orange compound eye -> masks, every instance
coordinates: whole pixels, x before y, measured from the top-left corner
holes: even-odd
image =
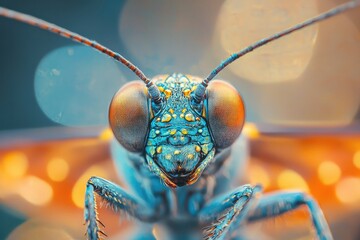
[[[149,113],[147,93],[147,89],[143,82],[139,81],[135,81],[124,85],[114,96],[110,104],[109,111],[109,120],[111,128],[116,138],[124,148],[132,152],[142,152],[145,146],[145,139],[147,134],[149,123]]]
[[[240,95],[234,87],[228,83],[223,81],[215,80],[210,83],[208,87],[207,100],[208,104],[207,109],[207,117],[209,124],[216,146],[220,148],[226,148],[232,145],[232,144],[239,136],[242,130],[244,124],[245,118],[245,110],[243,101]]]

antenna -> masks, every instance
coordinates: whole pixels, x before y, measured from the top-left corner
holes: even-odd
[[[351,1],[347,3],[340,5],[336,7],[313,18],[307,20],[301,23],[263,39],[252,44],[238,52],[233,54],[228,58],[222,62],[212,71],[208,77],[203,80],[201,84],[199,84],[193,95],[193,101],[197,104],[201,103],[205,94],[205,91],[207,87],[209,82],[221,71],[227,66],[236,60],[248,53],[266,44],[289,34],[313,24],[339,14],[341,13],[359,6],[360,5],[360,1]]]
[[[159,90],[148,77],[146,77],[142,71],[132,63],[124,57],[118,53],[94,41],[80,35],[58,26],[48,22],[32,16],[15,11],[6,8],[0,7],[0,15],[7,18],[16,20],[51,32],[74,41],[93,48],[109,56],[124,65],[138,76],[146,85],[149,94],[152,99],[156,104],[161,104],[162,100]]]

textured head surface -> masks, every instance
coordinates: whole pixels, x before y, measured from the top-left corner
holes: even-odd
[[[150,123],[150,130],[146,144],[145,151],[147,160],[151,170],[161,177],[169,186],[174,187],[190,184],[196,181],[206,166],[213,158],[215,150],[213,141],[209,131],[205,117],[205,110],[198,112],[191,107],[191,101],[190,97],[191,93],[199,83],[200,79],[180,74],[171,74],[173,75],[161,76],[154,79],[155,84],[160,90],[165,101],[164,106],[161,111],[156,114]]]

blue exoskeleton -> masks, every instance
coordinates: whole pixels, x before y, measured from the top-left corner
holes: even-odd
[[[157,231],[162,239],[201,239],[201,235],[206,239],[221,239],[227,236],[233,239],[240,238],[240,228],[244,223],[278,215],[304,205],[308,206],[320,239],[332,239],[329,229],[320,209],[311,197],[301,192],[281,192],[265,195],[256,201],[258,195],[261,191],[261,186],[246,185],[232,189],[239,158],[239,154],[232,152],[242,148],[233,143],[239,138],[244,121],[244,105],[238,92],[228,83],[221,81],[211,81],[202,102],[197,103],[192,98],[202,79],[181,74],[174,74],[155,77],[152,81],[160,91],[163,102],[161,108],[152,107],[152,103],[147,97],[146,89],[141,82],[132,82],[124,86],[114,97],[110,106],[109,117],[114,134],[123,147],[113,144],[113,153],[118,170],[124,181],[128,182],[135,194],[131,196],[127,191],[106,180],[95,177],[89,180],[87,191],[87,212],[84,217],[89,218],[90,230],[98,228],[94,206],[94,191],[115,209],[120,209],[137,219],[144,222],[157,223]],[[145,232],[140,234],[139,239],[154,239],[151,229],[144,227]],[[168,186],[161,185],[159,178]],[[96,231],[91,238],[97,239]],[[133,104],[126,104],[129,98]],[[133,152],[126,155],[126,150]]]
[[[109,114],[110,125],[117,140],[121,146],[114,142],[112,147],[116,165],[121,175],[128,183],[131,189],[127,190],[102,178],[93,177],[88,180],[86,189],[84,218],[87,224],[87,237],[92,240],[100,239],[104,232],[99,228],[102,224],[97,215],[95,193],[114,210],[123,212],[144,223],[142,230],[134,239],[231,239],[242,239],[242,228],[246,223],[276,216],[295,209],[303,205],[307,206],[318,239],[332,239],[331,233],[320,208],[312,197],[302,192],[285,191],[261,195],[261,185],[244,185],[233,189],[232,185],[238,166],[238,141],[245,119],[245,109],[240,95],[234,87],[224,81],[212,80],[226,66],[242,56],[272,41],[312,24],[358,6],[359,1],[350,1],[318,16],[259,41],[232,55],[213,70],[209,76],[203,80],[194,76],[180,74],[164,75],[149,79],[134,65],[122,56],[96,42],[57,26],[31,16],[0,7],[0,16],[11,18],[44,29],[94,48],[120,62],[134,72],[142,81],[129,82],[117,92],[110,105]]]

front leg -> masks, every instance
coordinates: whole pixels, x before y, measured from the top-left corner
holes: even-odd
[[[98,194],[105,203],[109,205],[115,211],[122,211],[139,220],[145,222],[152,222],[161,217],[161,211],[154,206],[151,206],[147,204],[141,199],[131,195],[125,191],[125,190],[113,183],[104,179],[97,177],[91,177],[87,183],[85,197],[85,204],[84,217],[87,224],[87,231],[88,239],[93,240],[100,239],[100,234],[104,234],[100,229],[98,224],[101,223],[98,219],[97,215],[96,206],[96,202],[94,192]]]
[[[249,221],[254,221],[266,218],[274,217],[297,208],[304,205],[308,207],[311,217],[312,221],[317,233],[318,239],[323,240],[332,240],[333,238],[327,223],[320,208],[314,199],[310,196],[302,192],[291,192],[286,191],[265,195],[260,199],[256,209],[249,217]]]
[[[204,208],[200,210],[199,215],[199,220],[201,225],[206,226],[204,234],[204,238],[209,240],[220,239],[224,238],[231,227],[231,226],[235,226],[245,218],[251,208],[253,201],[255,194],[261,191],[261,187],[257,186],[253,187],[249,185],[245,185],[238,188],[230,193],[225,194],[218,197],[206,204]]]

